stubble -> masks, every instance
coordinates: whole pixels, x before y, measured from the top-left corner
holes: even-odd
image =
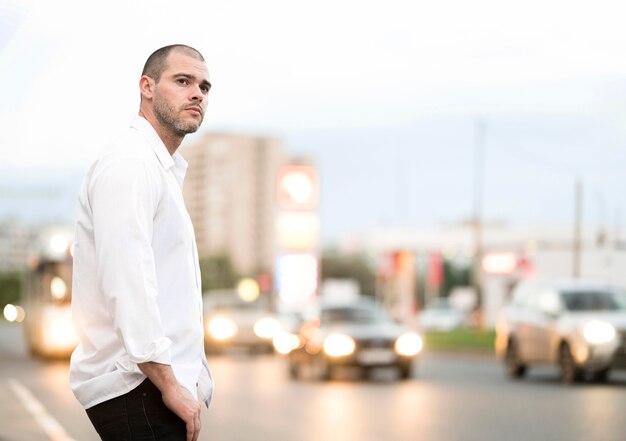
[[[185,121],[178,117],[179,112],[169,102],[161,98],[160,94],[155,94],[154,99],[154,109],[155,115],[160,124],[167,129],[180,136],[184,136],[187,134],[196,132],[201,125],[202,119],[198,122],[192,121]]]

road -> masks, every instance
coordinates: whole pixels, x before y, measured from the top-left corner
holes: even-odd
[[[616,373],[607,384],[560,385],[555,369],[547,367],[531,370],[527,379],[513,382],[505,380],[500,364],[491,357],[469,355],[425,353],[411,381],[397,381],[393,371],[379,371],[371,382],[362,381],[351,371],[342,372],[331,382],[288,380],[283,360],[269,355],[253,356],[234,354],[209,359],[216,382],[214,400],[209,411],[203,412],[203,427],[200,439],[215,441],[317,441],[321,440],[364,441],[410,440],[445,441],[585,440],[620,441],[625,440],[626,422],[623,413],[626,403],[626,373]],[[29,359],[23,346],[19,325],[0,324],[0,441],[97,441],[98,437],[69,389],[67,375],[67,361],[45,362]]]

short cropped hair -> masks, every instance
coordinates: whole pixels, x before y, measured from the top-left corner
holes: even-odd
[[[181,44],[175,44],[160,48],[151,54],[148,58],[145,64],[142,72],[142,76],[147,76],[158,82],[163,72],[167,68],[166,60],[171,51],[178,51],[183,53],[200,61],[204,62],[205,60],[199,51],[189,46]]]

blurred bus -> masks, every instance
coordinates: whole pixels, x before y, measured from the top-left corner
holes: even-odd
[[[32,253],[29,258],[29,268],[25,275],[24,286],[22,297],[25,310],[24,329],[28,349],[32,355],[44,358],[68,358],[78,342],[72,323],[70,310],[72,279],[72,259],[74,234],[72,227],[57,226],[43,229],[38,237]]]

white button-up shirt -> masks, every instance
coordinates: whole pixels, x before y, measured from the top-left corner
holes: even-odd
[[[80,191],[74,257],[72,307],[73,319],[80,343],[72,355],[70,366],[70,384],[78,400],[86,408],[126,393],[138,386],[146,377],[138,367],[138,363],[153,362],[171,365],[175,376],[181,385],[208,404],[213,387],[204,352],[201,286],[196,244],[191,221],[183,201],[182,186],[187,164],[179,153],[171,155],[149,122],[137,115],[128,131],[89,169]]]

